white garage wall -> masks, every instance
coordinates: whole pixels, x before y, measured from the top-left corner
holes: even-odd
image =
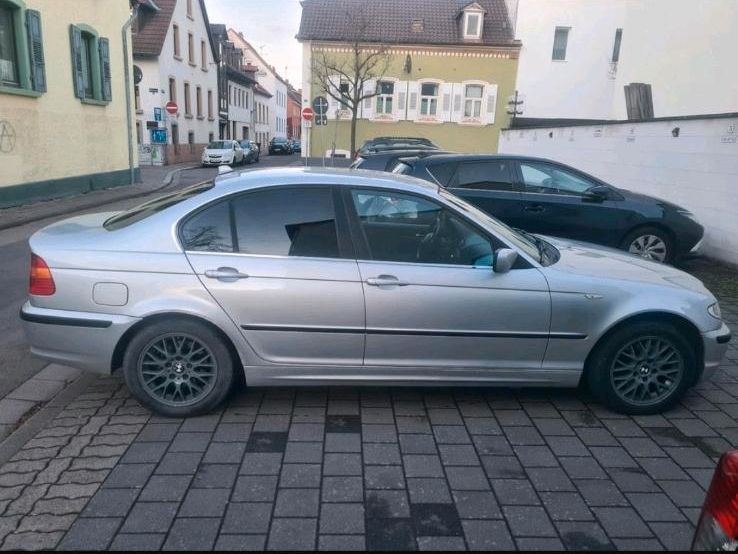
[[[637,123],[627,122],[602,125],[541,128],[502,131],[498,152],[538,156],[560,161],[581,169],[616,186],[669,200],[693,212],[705,229],[704,255],[738,266],[738,113],[729,117],[679,118]],[[678,126],[679,137],[671,135]]]

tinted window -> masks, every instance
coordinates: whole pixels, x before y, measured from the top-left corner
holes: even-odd
[[[526,192],[539,193],[572,195],[582,195],[586,191],[598,184],[557,166],[540,162],[521,162],[520,167]]]
[[[339,254],[335,218],[331,190],[321,188],[305,189],[289,188],[252,192],[238,197],[233,202],[238,251],[247,254],[291,256],[325,257],[338,258]]]
[[[456,170],[457,164],[455,163],[436,164],[428,166],[427,170],[443,187],[448,186]]]
[[[373,260],[415,263],[492,266],[493,246],[487,238],[449,210],[430,201],[415,196],[385,191],[353,190],[352,195],[354,205]]]
[[[509,191],[513,190],[513,186],[510,168],[510,162],[506,160],[493,161],[461,163],[457,174],[457,186],[461,188],[484,190]]]
[[[187,220],[182,227],[182,238],[184,249],[190,251],[233,252],[233,248],[228,201],[224,201],[196,213]]]
[[[191,186],[175,193],[163,196],[147,202],[118,214],[105,221],[103,225],[106,230],[111,231],[123,228],[142,220],[179,203],[210,189],[215,185],[211,182]]]

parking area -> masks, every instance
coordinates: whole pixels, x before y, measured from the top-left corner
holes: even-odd
[[[0,537],[3,549],[34,548],[87,549],[327,549],[331,550],[594,549],[687,549],[717,457],[738,441],[738,346],[734,338],[724,363],[713,379],[694,388],[678,407],[660,416],[624,417],[604,409],[583,392],[570,390],[385,388],[250,389],[238,391],[222,410],[207,416],[182,420],[155,417],[131,399],[120,377],[98,378],[49,421],[0,470]],[[733,329],[738,328],[738,282],[734,271],[695,261],[685,268],[702,278],[720,299],[725,319]]]

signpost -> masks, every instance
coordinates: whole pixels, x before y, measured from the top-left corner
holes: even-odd
[[[166,128],[158,128],[150,130],[151,136],[151,144],[167,144],[168,140],[168,134]]]
[[[177,114],[178,110],[178,106],[175,102],[171,101],[165,105],[166,112],[167,111],[170,115],[174,115]]]

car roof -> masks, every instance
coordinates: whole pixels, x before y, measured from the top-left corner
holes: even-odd
[[[566,165],[554,160],[537,157],[512,154],[440,154],[432,154],[419,159],[417,163],[421,164],[431,165],[442,162],[471,161],[500,160],[522,160],[548,162],[562,165]]]
[[[386,187],[424,194],[438,191],[438,186],[427,181],[402,175],[393,174],[381,171],[341,168],[286,168],[282,167],[257,170],[248,170],[223,174],[215,178],[215,189],[221,193],[226,193],[272,185],[322,185],[379,188]]]

